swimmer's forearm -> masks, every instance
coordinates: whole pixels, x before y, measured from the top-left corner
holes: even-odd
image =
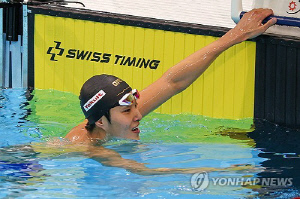
[[[157,175],[174,174],[192,174],[200,172],[209,172],[221,170],[222,169],[212,168],[189,168],[185,169],[181,168],[158,168],[152,169],[148,168],[145,168],[141,169],[135,169],[129,170],[133,173],[135,173],[141,175]]]
[[[133,173],[135,173],[141,175],[154,175],[173,174],[191,174],[203,172],[223,171],[235,171],[240,170],[238,171],[247,170],[257,170],[256,168],[251,165],[250,165],[244,164],[246,165],[234,165],[230,167],[222,168],[205,167],[195,168],[155,168],[153,169],[145,167],[141,168],[135,168],[127,169]]]
[[[194,82],[209,66],[223,51],[227,49],[231,46],[238,41],[233,40],[229,40],[227,35],[226,35],[207,46],[197,51],[174,66],[164,73],[162,77],[141,92],[141,98],[138,102],[138,107],[142,115],[144,116],[148,114],[173,96],[180,92],[184,90]]]
[[[224,169],[219,168],[211,168],[207,167],[203,168],[189,168],[185,169],[181,168],[150,168],[146,167],[144,163],[140,163],[134,160],[126,159],[125,159],[118,155],[119,156],[107,157],[95,157],[97,156],[91,157],[95,160],[99,162],[103,165],[105,166],[116,167],[122,168],[133,173],[141,175],[157,175],[170,174],[189,173],[204,172],[208,172],[222,170]]]
[[[179,92],[185,89],[199,77],[210,65],[222,52],[226,50],[232,46],[241,42],[255,37],[265,32],[268,28],[276,23],[276,19],[274,18],[263,25],[262,22],[266,17],[273,14],[273,11],[269,9],[256,9],[251,11],[244,15],[244,16],[234,29],[232,29],[228,32],[222,37],[216,41],[205,47],[199,50],[182,61],[167,71],[164,75],[164,77],[169,84],[173,87],[175,92]]]
[[[253,165],[234,165],[230,167],[222,168],[207,167],[193,168],[150,168],[146,167],[144,163],[140,163],[134,160],[126,159],[122,158],[119,154],[117,155],[113,153],[111,153],[107,156],[102,153],[101,152],[98,156],[94,153],[92,158],[100,163],[105,166],[116,167],[122,168],[133,173],[141,175],[154,175],[175,174],[192,174],[200,172],[226,171],[237,170],[246,170],[253,169]]]
[[[168,70],[162,77],[167,82],[175,89],[177,93],[185,89],[197,79],[202,74],[221,53],[233,45],[240,42],[231,38],[230,39],[228,35],[224,35],[224,36],[205,47],[197,51]]]
[[[268,9],[257,9],[246,13],[236,27],[232,29],[222,37],[209,45],[197,51],[164,73],[162,77],[142,91],[138,107],[142,115],[145,116],[176,94],[182,91],[192,84],[210,65],[219,55],[227,49],[236,44],[259,35],[263,33],[267,28],[276,23],[276,19],[268,21],[266,24],[262,25],[262,21],[269,15],[273,14],[273,11]]]
[[[209,66],[218,56],[218,55],[235,43],[233,41],[227,42],[227,36],[225,36],[203,48],[194,53],[176,65],[172,67],[164,73],[162,77],[141,92],[141,98],[138,102],[138,107],[142,115],[144,116],[152,111],[176,94],[184,90],[198,78]]]

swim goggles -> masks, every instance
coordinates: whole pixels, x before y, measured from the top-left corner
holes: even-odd
[[[132,92],[125,94],[119,101],[119,105],[124,106],[129,106],[129,105],[133,104],[134,100],[135,100],[139,99],[140,95],[137,89],[133,89]]]

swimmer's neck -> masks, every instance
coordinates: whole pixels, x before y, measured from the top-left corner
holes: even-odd
[[[91,143],[95,144],[99,143],[103,143],[107,142],[110,138],[108,135],[103,129],[99,128],[97,128],[97,127],[92,130],[94,131],[88,131],[86,132],[87,136],[87,138]]]
[[[100,128],[94,128],[93,131],[89,132],[85,127],[86,123],[84,122],[80,124],[72,129],[65,137],[65,138],[69,140],[73,143],[87,144],[91,144],[96,143],[94,144],[102,143],[106,142],[108,139],[104,130]]]

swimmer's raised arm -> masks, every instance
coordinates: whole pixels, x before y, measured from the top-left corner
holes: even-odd
[[[111,75],[106,74],[96,75],[87,80],[83,85],[80,92],[80,102],[81,108],[87,120],[83,123],[72,129],[66,137],[73,143],[90,144],[99,140],[104,142],[114,137],[139,140],[139,122],[142,118],[176,94],[184,90],[198,78],[221,53],[230,47],[236,44],[259,35],[271,26],[276,23],[276,19],[272,19],[265,24],[261,24],[265,18],[274,13],[269,9],[255,9],[246,14],[237,25],[222,37],[209,45],[199,50],[171,68],[156,81],[145,89],[140,94],[123,80]]]
[[[141,97],[138,101],[138,107],[142,115],[146,115],[162,104],[174,95],[184,90],[196,80],[209,66],[221,53],[232,46],[241,42],[255,37],[265,32],[268,28],[276,23],[276,19],[269,20],[266,24],[262,24],[262,21],[268,16],[273,14],[273,11],[269,9],[255,9],[245,14],[245,15],[236,26],[219,39],[207,46],[197,51],[174,66],[167,71],[155,82],[142,91],[141,92]]]

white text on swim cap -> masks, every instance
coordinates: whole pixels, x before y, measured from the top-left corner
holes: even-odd
[[[122,82],[124,82],[120,79],[117,79],[113,82],[111,83],[115,86],[117,86]]]
[[[101,98],[105,96],[106,93],[102,90],[101,90],[93,96],[90,100],[85,103],[83,107],[84,107],[85,111],[87,111],[91,109]]]

